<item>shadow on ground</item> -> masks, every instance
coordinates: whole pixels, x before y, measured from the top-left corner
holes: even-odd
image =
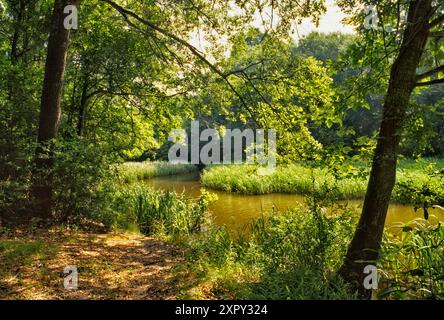
[[[183,253],[179,248],[156,239],[137,235],[113,233],[109,234],[87,234],[79,232],[62,232],[58,229],[31,235],[0,237],[0,299],[175,299],[177,291],[178,279],[173,276],[172,268],[182,260]],[[71,265],[76,266],[78,271],[78,290],[65,290],[64,285],[64,268]]]

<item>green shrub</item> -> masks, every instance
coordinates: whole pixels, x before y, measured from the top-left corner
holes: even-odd
[[[297,207],[284,213],[271,212],[269,216],[259,218],[250,225],[247,235],[239,237],[230,234],[223,228],[214,228],[192,239],[188,244],[191,248],[188,260],[189,268],[198,269],[204,280],[212,282],[212,293],[215,298],[258,299],[336,299],[355,298],[355,295],[349,293],[347,285],[334,274],[342,260],[352,233],[354,222],[351,214],[347,213],[339,216],[326,216],[321,209],[316,212]]]
[[[20,216],[26,213],[27,206],[28,196],[29,181],[23,177],[21,177],[14,180],[0,180],[0,225],[2,221],[12,222],[15,220],[20,219]]]
[[[85,218],[104,223],[107,227],[111,224],[113,217],[113,213],[110,207],[113,195],[115,191],[113,182],[115,178],[111,166],[111,159],[105,155],[107,152],[89,140],[83,140],[60,141],[56,144],[54,167],[54,183],[55,221],[74,223],[81,223]]]
[[[398,202],[414,204],[418,208],[424,207],[427,208],[433,205],[444,205],[444,168],[441,168],[434,163],[431,163],[426,166],[422,167],[420,171],[418,167],[414,168],[409,167],[401,169],[398,175],[397,183],[395,187],[393,195]]]

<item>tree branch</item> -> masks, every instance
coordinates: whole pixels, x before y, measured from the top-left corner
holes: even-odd
[[[436,74],[440,72],[444,72],[444,65],[442,65],[434,69],[428,71],[419,75],[417,75],[417,81],[421,80]]]
[[[197,57],[207,65],[210,69],[221,77],[227,84],[233,92],[239,99],[242,104],[256,123],[259,124],[253,113],[251,109],[245,101],[241,94],[237,91],[228,78],[231,73],[225,74],[214,65],[195,47],[184,40],[162,28],[156,25],[152,22],[141,17],[135,13],[131,11],[126,9],[114,2],[110,0],[100,0],[108,4],[119,12],[125,19],[129,25],[141,31],[141,29],[132,23],[129,19],[129,16],[159,33],[171,39],[187,48],[191,53]]]
[[[424,82],[420,82],[416,83],[415,87],[420,87],[433,85],[438,84],[444,83],[444,78],[436,80],[435,80]]]
[[[443,38],[444,36],[444,31],[438,31],[434,32],[430,32],[429,34],[429,37],[434,38]]]
[[[190,51],[200,59],[209,67],[215,72],[223,77],[223,73],[204,57],[202,53],[195,47],[182,39],[162,28],[161,28],[150,21],[142,18],[133,12],[124,8],[116,3],[112,1],[108,0],[101,0],[107,3],[115,9],[128,21],[128,15],[143,24],[177,42],[189,49]],[[134,26],[134,24],[131,25]]]
[[[237,69],[230,71],[226,73],[225,74],[226,77],[230,75],[240,74],[244,74],[248,69],[261,64],[265,62],[266,59],[261,59],[260,61],[254,62],[245,67],[241,69]]]
[[[431,21],[429,25],[431,29],[443,23],[444,23],[444,15],[440,15],[442,16],[439,16],[432,21]]]

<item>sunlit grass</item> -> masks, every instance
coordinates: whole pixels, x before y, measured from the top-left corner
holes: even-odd
[[[213,199],[212,195],[203,190],[201,196],[195,200],[189,199],[183,194],[179,194],[169,191],[158,190],[144,186],[134,185],[124,187],[116,196],[116,211],[121,213],[115,219],[115,226],[125,229],[129,226],[136,225],[141,233],[145,235],[154,235],[163,237],[176,236],[180,237],[188,235],[192,233],[199,232],[205,219],[205,215],[209,202]]]
[[[140,180],[147,179],[160,176],[164,176],[180,174],[186,173],[193,172],[197,171],[197,167],[191,164],[174,164],[166,162],[127,162],[120,165],[118,169],[120,175],[125,182],[130,182]]]
[[[362,199],[366,192],[369,167],[361,163],[349,164],[350,170],[353,174],[343,175],[337,178],[325,168],[315,167],[302,164],[279,165],[271,175],[257,175],[257,165],[226,165],[212,166],[206,169],[202,176],[202,182],[204,186],[212,189],[247,194],[287,193],[307,195],[318,192],[327,187],[331,188],[338,199]],[[444,161],[436,159],[418,160],[401,160],[398,168],[397,181],[392,198],[393,202],[406,203],[414,203],[419,202],[418,193],[430,193],[433,197],[433,201],[444,202],[444,184],[441,176],[432,173],[444,169]]]

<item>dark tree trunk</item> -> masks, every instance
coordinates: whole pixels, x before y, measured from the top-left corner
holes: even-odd
[[[14,30],[13,35],[11,41],[11,60],[12,64],[16,64],[17,61],[19,56],[19,49],[18,49],[21,30],[24,27],[22,26],[25,8],[25,3],[21,0],[16,4],[17,8],[16,14],[17,14],[14,25]]]
[[[35,215],[44,219],[49,219],[52,215],[52,208],[53,180],[51,172],[53,168],[53,156],[51,150],[51,145],[53,140],[57,135],[59,127],[61,112],[61,101],[69,38],[70,31],[64,27],[64,23],[65,15],[63,11],[66,6],[71,4],[75,4],[75,1],[65,0],[55,0],[52,22],[48,43],[45,73],[41,98],[40,115],[38,133],[38,145],[36,149],[35,160],[35,168],[33,172],[33,184],[31,190],[31,195],[33,199],[34,211]]]
[[[83,137],[84,125],[84,121],[86,109],[88,101],[88,87],[89,85],[88,80],[88,76],[85,75],[85,77],[83,85],[81,98],[79,107],[78,111],[77,128],[77,133],[79,137]]]
[[[339,272],[342,277],[361,293],[362,297],[369,298],[372,290],[366,290],[362,284],[366,275],[363,271],[366,265],[376,265],[384,228],[386,216],[392,191],[395,183],[397,158],[402,126],[408,104],[416,82],[416,71],[421,59],[429,33],[429,19],[432,13],[432,0],[418,0],[411,2],[408,14],[408,25],[404,33],[400,52],[391,69],[391,75],[383,109],[383,115],[366,195],[360,220],[349,248],[344,263]]]

